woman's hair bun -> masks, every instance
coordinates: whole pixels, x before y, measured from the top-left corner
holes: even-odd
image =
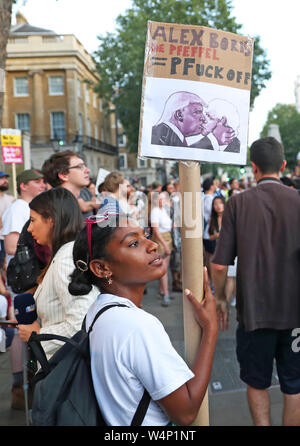
[[[71,281],[68,286],[69,293],[76,296],[81,295],[85,295],[89,293],[92,289],[92,285],[91,280],[89,276],[89,272],[83,272],[76,268],[70,276]]]

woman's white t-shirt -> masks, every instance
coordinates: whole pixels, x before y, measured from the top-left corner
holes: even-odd
[[[18,199],[12,203],[5,211],[2,217],[2,221],[3,225],[2,230],[2,235],[5,236],[13,232],[19,233],[20,234],[25,224],[29,219],[30,215],[30,210],[29,205],[24,199]],[[7,267],[14,255],[8,255],[7,253],[6,257]]]
[[[137,307],[128,299],[108,294],[100,294],[95,302],[88,311],[87,320],[87,327],[89,327],[98,311],[104,306],[114,303],[121,303],[129,308],[117,307],[111,308],[101,315],[95,324],[90,336],[90,346],[93,381],[96,395],[103,415],[108,425],[115,426],[130,426],[132,420],[145,389],[150,393],[152,399],[143,422],[143,426],[156,426],[167,425],[170,420],[155,401],[165,397],[194,377],[193,373],[175,350],[162,324],[156,317]]]
[[[151,218],[151,224],[155,223],[158,227],[159,229],[159,233],[161,233],[170,232],[172,228],[172,221],[169,215],[164,208],[163,208],[156,207],[151,210],[151,215],[150,220]]]

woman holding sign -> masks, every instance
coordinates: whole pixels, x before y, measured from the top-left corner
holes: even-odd
[[[98,215],[91,219],[77,237],[74,246],[73,257],[76,268],[72,274],[69,290],[74,295],[89,293],[93,285],[99,288],[100,294],[87,313],[86,329],[90,326],[97,312],[102,308],[111,304],[120,304],[124,306],[111,308],[101,315],[97,320],[90,335],[91,366],[94,386],[97,398],[101,405],[101,411],[107,424],[113,426],[129,426],[145,389],[152,397],[142,425],[161,426],[166,425],[171,421],[183,425],[190,425],[197,415],[208,385],[217,335],[217,322],[215,304],[205,273],[205,298],[200,304],[188,289],[185,293],[193,308],[196,320],[202,328],[203,333],[194,363],[191,370],[174,349],[167,334],[158,319],[140,308],[146,283],[161,278],[166,272],[165,264],[158,252],[158,247],[133,220],[121,216],[117,217],[117,225],[110,224],[111,220],[115,222],[116,216],[108,214],[103,216]]]

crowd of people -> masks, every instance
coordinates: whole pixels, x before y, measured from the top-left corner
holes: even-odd
[[[146,387],[152,399],[144,421],[145,425],[167,425],[170,420],[179,424],[190,424],[196,416],[208,386],[219,325],[222,330],[228,328],[228,305],[236,305],[239,324],[238,339],[238,358],[241,368],[241,377],[247,384],[249,404],[255,424],[268,424],[268,402],[265,392],[274,357],[277,361],[281,387],[285,397],[285,422],[300,424],[299,403],[300,387],[299,356],[288,358],[287,347],[279,349],[273,338],[273,353],[269,354],[268,371],[261,371],[260,363],[248,365],[254,350],[260,348],[259,360],[263,362],[266,348],[260,336],[246,354],[248,330],[273,332],[274,337],[285,331],[285,343],[292,329],[300,325],[299,298],[299,280],[294,278],[299,259],[299,238],[296,234],[296,224],[299,220],[299,194],[289,189],[297,189],[297,182],[281,175],[285,167],[282,146],[272,138],[265,138],[251,145],[251,159],[255,182],[247,182],[233,178],[225,182],[209,176],[202,181],[203,252],[204,270],[204,300],[200,303],[195,299],[191,290],[185,290],[185,297],[190,300],[197,320],[203,331],[194,365],[189,368],[172,346],[158,319],[142,310],[142,297],[147,293],[146,284],[154,280],[158,281],[158,296],[163,307],[170,307],[177,292],[182,292],[181,217],[181,194],[179,181],[173,179],[165,184],[154,183],[146,188],[136,187],[118,171],[111,172],[97,188],[84,161],[74,152],[67,150],[53,154],[39,170],[31,169],[22,172],[17,176],[18,200],[7,194],[9,174],[0,171],[1,250],[0,255],[0,319],[15,321],[15,298],[23,293],[32,297],[38,317],[30,323],[20,323],[0,329],[0,351],[10,350],[12,377],[12,408],[24,409],[24,374],[23,347],[33,333],[50,333],[71,337],[80,329],[85,316],[87,329],[98,310],[109,304],[121,305],[105,313],[96,324],[91,336],[91,354],[93,381],[96,395],[101,401],[105,419],[109,425],[128,425]],[[18,294],[14,288],[14,264],[25,245],[29,262],[38,259],[38,267],[32,284],[20,288],[22,280],[16,275]],[[269,297],[269,287],[277,295],[283,293],[289,303],[280,305],[268,297],[272,310],[265,304],[262,290]],[[58,341],[42,342],[48,359],[63,345]],[[272,252],[282,256],[279,271]],[[294,214],[293,230],[285,223]],[[274,236],[279,247],[274,248]],[[267,319],[268,310],[273,319]],[[262,404],[257,409],[256,400]],[[295,208],[287,208],[291,202]]]
[[[141,311],[143,295],[147,292],[144,285],[150,280],[157,279],[162,306],[169,306],[171,297],[170,285],[174,291],[182,291],[181,272],[181,247],[180,228],[175,225],[175,210],[180,203],[177,195],[179,183],[175,181],[164,186],[156,183],[145,189],[137,189],[118,171],[111,172],[97,189],[84,162],[77,154],[68,150],[54,154],[45,161],[40,170],[32,169],[25,170],[17,176],[18,200],[7,194],[9,174],[1,171],[1,256],[0,307],[2,320],[16,321],[18,326],[4,326],[1,330],[1,352],[9,348],[12,374],[12,409],[25,409],[24,386],[24,345],[28,342],[32,332],[53,334],[71,337],[81,328],[81,324],[92,305],[102,305],[107,300],[118,299]],[[157,334],[161,341],[160,352],[155,351],[147,339],[147,347],[151,353],[149,360],[154,361],[161,355],[160,363],[168,349],[169,353],[165,366],[165,377],[160,371],[160,376],[152,389],[152,394],[160,400],[174,420],[185,423],[190,419],[190,410],[195,411],[195,402],[204,397],[212,356],[212,350],[203,345],[201,354],[208,359],[204,381],[200,378],[201,388],[195,387],[194,401],[190,401],[189,395],[193,390],[193,385],[186,385],[185,391],[178,392],[178,397],[187,411],[176,414],[167,396],[200,372],[196,367],[196,372],[190,370],[172,347],[167,336],[157,324],[157,319],[148,317],[143,321]],[[113,250],[109,252],[110,235],[105,236],[106,229],[101,227],[96,235],[94,229],[103,218],[117,221],[126,220],[126,236],[137,239],[126,243],[125,254],[127,263],[121,257],[122,250],[115,244]],[[208,314],[213,312],[212,297],[208,290],[207,304],[197,308],[192,292],[188,297],[194,305],[200,323],[210,339],[215,340],[215,324]],[[36,307],[36,317],[31,323],[21,322],[16,315],[18,311],[17,304],[21,296],[28,308]],[[163,424],[168,420],[158,404],[152,401],[146,419]],[[19,255],[25,246],[27,250],[25,257],[30,269],[30,281],[21,275],[18,263]],[[60,347],[61,341],[48,341],[41,343],[49,360]],[[98,262],[108,259],[110,263],[115,256],[114,273],[106,264],[101,274],[93,265],[93,260],[99,258]],[[80,249],[80,237],[85,239],[84,254],[77,260],[78,241]],[[168,362],[172,359],[177,371],[170,381]],[[138,270],[137,255],[139,262],[148,257],[152,262],[140,266],[141,276]],[[119,224],[114,224],[111,231],[120,237],[124,231],[119,233]],[[132,222],[138,223],[139,233],[129,231]],[[145,317],[143,313],[128,313],[130,319]],[[153,383],[153,377],[146,373],[145,378]],[[169,284],[169,269],[173,283]],[[89,236],[86,228],[91,228]],[[160,388],[164,381],[168,384]]]

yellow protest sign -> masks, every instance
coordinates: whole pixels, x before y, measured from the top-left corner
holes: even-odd
[[[21,135],[13,134],[1,134],[1,146],[10,147],[21,147]]]

